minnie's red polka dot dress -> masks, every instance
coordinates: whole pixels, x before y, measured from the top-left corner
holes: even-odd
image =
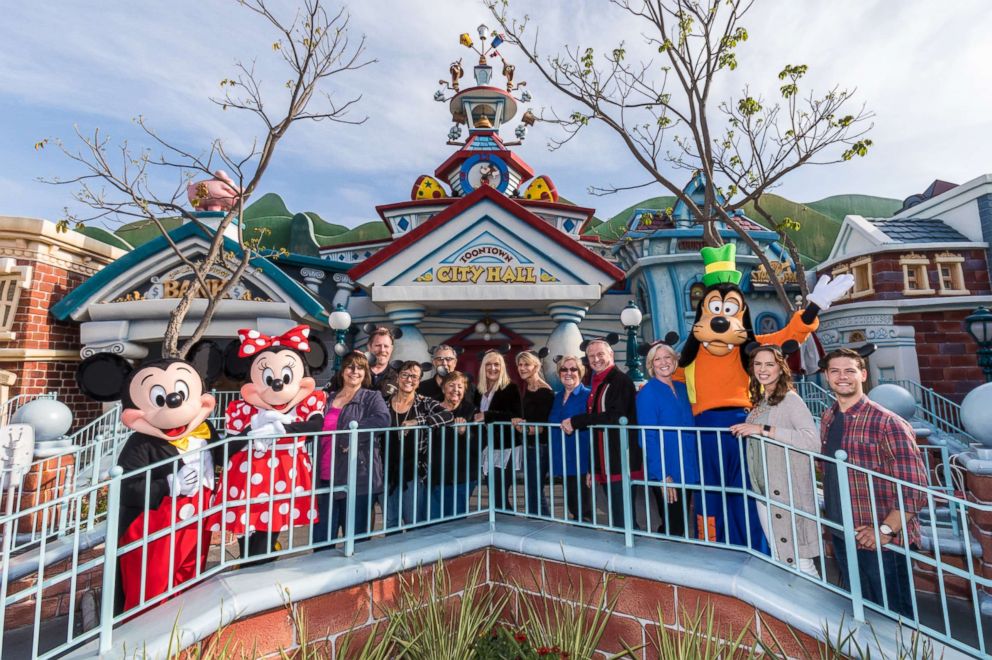
[[[313,477],[311,461],[305,449],[304,435],[298,438],[282,438],[277,441],[275,450],[255,451],[250,446],[230,457],[224,477],[218,486],[218,496],[230,502],[242,502],[247,498],[252,500],[250,504],[236,503],[227,507],[224,513],[225,529],[239,535],[255,531],[282,532],[292,527],[311,524],[318,519],[316,501],[312,502]],[[231,434],[241,435],[259,409],[241,399],[230,403],[225,411],[226,429]],[[323,415],[326,404],[326,392],[315,391],[296,407],[294,423],[305,421],[314,415]]]

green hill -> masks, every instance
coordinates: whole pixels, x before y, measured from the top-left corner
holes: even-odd
[[[800,204],[774,194],[765,194],[761,200],[761,207],[779,223],[787,216],[800,223],[800,231],[786,230],[795,242],[801,254],[818,262],[823,261],[829,254],[840,228],[842,220],[837,220],[821,213],[807,205]],[[770,223],[766,222],[754,209],[752,203],[744,207],[745,215],[759,224],[770,228]]]
[[[615,215],[607,221],[595,226],[590,225],[585,234],[598,236],[606,240],[617,240],[626,231],[626,227],[635,210],[639,208],[664,209],[675,206],[676,198],[672,196],[663,196],[648,199],[633,205]]]
[[[244,210],[246,220],[263,217],[292,217],[293,214],[287,209],[284,202],[278,194],[272,193],[267,193],[250,204]]]
[[[892,217],[902,206],[902,201],[894,199],[864,195],[853,194],[849,195],[836,195],[817,201],[808,203],[805,205],[837,221],[842,221],[845,216],[851,214],[861,215],[865,217]]]

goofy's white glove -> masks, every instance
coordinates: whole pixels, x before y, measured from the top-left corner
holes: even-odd
[[[807,297],[807,302],[815,304],[821,310],[828,310],[832,303],[844,296],[854,285],[855,280],[852,274],[846,273],[833,278],[828,275],[822,275],[817,282],[813,290]]]
[[[188,464],[180,468],[177,473],[168,475],[167,478],[169,484],[170,496],[175,497],[176,495],[185,496],[190,496],[197,492],[200,480],[199,470],[193,464]]]

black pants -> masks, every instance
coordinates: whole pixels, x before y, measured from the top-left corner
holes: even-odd
[[[679,491],[679,498],[674,502],[669,503],[665,495],[665,488],[657,487],[652,489],[659,518],[658,532],[672,536],[685,537],[685,518],[682,498],[687,496],[685,491]],[[650,516],[647,523],[650,527]],[[690,505],[686,502],[686,506]]]
[[[585,475],[568,475],[562,477],[565,490],[565,501],[568,513],[573,519],[585,522],[592,522],[592,492],[585,482]]]
[[[246,534],[242,539],[241,545],[242,551],[242,557],[246,558],[248,557],[262,555],[275,550],[279,532],[257,531]],[[268,557],[251,563],[254,564],[261,564],[274,561],[275,557]]]
[[[491,468],[493,480],[493,488],[489,495],[494,507],[499,510],[508,508],[515,509],[512,496],[508,498],[508,493],[511,493],[515,487],[515,473],[512,466],[512,462],[507,462],[507,468]],[[483,483],[489,484],[488,478],[485,474]],[[523,502],[518,502],[518,504],[523,504]]]

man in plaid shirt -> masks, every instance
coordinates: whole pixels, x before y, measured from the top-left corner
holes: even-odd
[[[822,453],[832,458],[840,448],[847,452],[849,464],[916,485],[919,489],[900,485],[878,476],[870,478],[875,496],[873,503],[870,493],[868,475],[858,470],[848,470],[858,566],[863,597],[882,606],[884,593],[890,610],[912,619],[913,612],[906,555],[888,550],[887,545],[914,546],[920,541],[919,521],[915,515],[926,502],[925,489],[928,485],[925,468],[911,427],[905,420],[868,399],[863,388],[868,375],[864,358],[852,349],[838,349],[824,357],[826,380],[837,401],[821,418]],[[824,490],[827,518],[839,524],[842,520],[836,464],[827,461],[824,465]],[[847,589],[850,582],[845,542],[840,532],[833,531],[833,546],[843,585]],[[880,554],[875,550],[878,544],[882,546]]]

